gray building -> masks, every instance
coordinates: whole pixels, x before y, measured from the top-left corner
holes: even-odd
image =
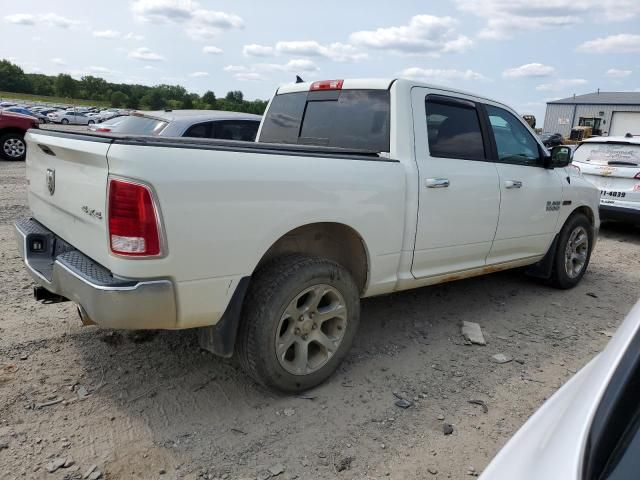
[[[572,128],[576,126],[589,126],[593,128],[595,135],[616,136],[623,136],[627,133],[640,136],[640,92],[601,92],[596,92],[553,101],[547,103],[543,133],[560,133],[565,137],[569,137]]]

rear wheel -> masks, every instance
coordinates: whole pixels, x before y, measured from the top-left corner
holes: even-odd
[[[89,119],[88,124],[91,125],[95,124],[95,121],[94,120],[90,120]]]
[[[14,160],[19,161],[24,159],[26,155],[26,144],[22,135],[18,133],[10,133],[0,137],[0,156],[6,160]]]
[[[572,216],[568,219],[560,233],[558,241],[551,281],[553,285],[558,288],[565,289],[572,288],[578,284],[585,273],[589,263],[593,242],[593,227],[588,218],[583,214],[579,213]]]
[[[66,125],[69,124],[69,120],[65,118],[64,117],[61,121],[61,125],[62,124]]]
[[[359,295],[358,290],[349,272],[339,264],[322,258],[299,255],[289,255],[269,262],[255,274],[244,303],[242,321],[237,341],[236,350],[240,363],[250,376],[260,383],[279,390],[290,392],[302,391],[320,384],[332,374],[345,357],[352,343],[359,321]]]

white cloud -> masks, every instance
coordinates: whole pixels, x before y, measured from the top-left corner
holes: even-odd
[[[636,0],[582,0],[578,1],[570,0],[456,0],[458,9],[486,20],[486,27],[479,33],[480,38],[495,39],[506,38],[520,30],[537,30],[545,28],[568,26],[581,23],[586,20],[607,21],[617,21],[633,19],[640,14],[640,2]]]
[[[462,52],[470,48],[473,44],[472,40],[456,31],[458,23],[453,17],[440,17],[429,15],[416,15],[410,20],[408,25],[387,27],[369,31],[359,31],[351,34],[350,39],[352,43],[374,49],[389,50],[403,53],[424,54],[433,54]]]
[[[144,36],[139,34],[136,34],[132,32],[128,32],[123,38],[126,40],[133,40],[140,41],[144,40]]]
[[[136,49],[129,52],[129,58],[144,61],[162,61],[166,59],[163,56],[151,50],[147,47],[140,47]]]
[[[284,64],[274,63],[259,63],[248,65],[228,65],[223,68],[224,71],[232,74],[237,80],[267,80],[265,73],[271,73],[276,72],[298,74],[318,71],[319,67],[312,61],[308,59],[293,59]]]
[[[612,69],[607,70],[606,75],[607,76],[614,78],[623,78],[628,76],[632,74],[632,70],[626,70],[616,69],[612,68]]]
[[[4,17],[5,21],[16,25],[31,26],[40,25],[53,26],[61,28],[68,28],[81,23],[53,13],[47,13],[45,14],[39,14],[35,15],[31,14],[13,14]]]
[[[4,17],[5,21],[17,25],[32,26],[36,24],[36,19],[35,15],[27,14],[15,14],[9,15]]]
[[[234,76],[237,80],[242,81],[262,81],[267,80],[267,77],[259,73],[255,72],[238,72],[240,73],[235,73]]]
[[[91,66],[87,68],[87,73],[94,74],[96,74],[104,76],[110,76],[119,73],[111,69],[105,67],[99,66]]]
[[[215,46],[204,46],[202,51],[206,54],[217,55],[224,53],[222,49]]]
[[[51,62],[59,66],[65,66],[67,65],[65,61],[63,59],[59,58],[53,58],[52,57]]]
[[[122,33],[118,31],[114,30],[104,30],[102,31],[94,31],[92,32],[93,36],[98,38],[113,39],[120,38],[122,35]]]
[[[555,71],[553,67],[538,63],[531,63],[507,69],[503,73],[503,77],[508,78],[538,77],[543,77],[552,75]]]
[[[418,67],[411,67],[403,70],[400,74],[400,76],[411,79],[429,82],[444,83],[450,84],[453,82],[461,80],[478,80],[485,81],[489,79],[483,75],[470,69],[465,70],[449,69],[426,69]]]
[[[242,18],[234,14],[218,11],[204,9],[196,2],[192,0],[135,0],[131,7],[136,18],[142,21],[157,23],[174,24],[183,26],[188,36],[198,40],[209,39],[218,35],[221,31],[244,27],[244,22]]]
[[[322,57],[339,62],[352,62],[365,59],[368,55],[360,52],[352,45],[336,42],[324,45],[316,41],[281,41],[276,43],[275,50],[279,53],[299,56]]]
[[[619,34],[601,38],[599,38],[585,42],[578,46],[577,50],[586,53],[640,53],[640,35],[636,34]]]
[[[586,79],[575,78],[577,79],[559,79],[553,82],[539,85],[536,88],[537,91],[560,91],[570,87],[575,87],[584,85],[588,83]]]
[[[190,74],[189,75],[190,77],[195,78],[201,78],[208,77],[211,75],[207,72],[201,71],[197,71]]]
[[[271,56],[275,54],[275,49],[270,46],[261,45],[257,44],[250,44],[243,47],[243,53],[245,56],[249,56],[264,57]]]

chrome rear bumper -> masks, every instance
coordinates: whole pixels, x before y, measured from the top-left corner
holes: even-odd
[[[14,224],[18,250],[35,282],[50,292],[70,300],[78,304],[86,323],[95,323],[104,327],[124,329],[175,328],[177,320],[176,300],[173,282],[167,279],[131,279],[114,276],[111,272],[79,251],[33,219],[23,219]]]

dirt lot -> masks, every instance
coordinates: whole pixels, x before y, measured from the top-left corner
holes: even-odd
[[[637,298],[640,287],[640,230],[624,227],[604,228],[589,271],[580,286],[571,291],[555,291],[512,271],[363,301],[361,331],[350,356],[332,380],[302,397],[281,396],[256,386],[233,364],[199,350],[193,332],[122,333],[81,326],[72,304],[39,305],[31,297],[31,282],[16,254],[11,223],[16,217],[28,215],[23,163],[0,163],[0,478],[80,479],[93,465],[107,479],[269,478],[268,469],[284,470],[277,479],[372,478],[410,479],[427,478],[470,478],[482,469],[527,417],[578,369],[606,345],[608,332],[614,331]],[[488,342],[486,347],[465,345],[458,326],[462,320],[480,322]],[[46,466],[57,459],[71,457],[74,465],[48,474]],[[515,361],[498,365],[489,360],[496,352],[511,355]],[[414,402],[407,410],[396,407],[394,392]],[[443,435],[443,422],[453,423],[453,435]],[[484,400],[488,413],[468,400]]]

